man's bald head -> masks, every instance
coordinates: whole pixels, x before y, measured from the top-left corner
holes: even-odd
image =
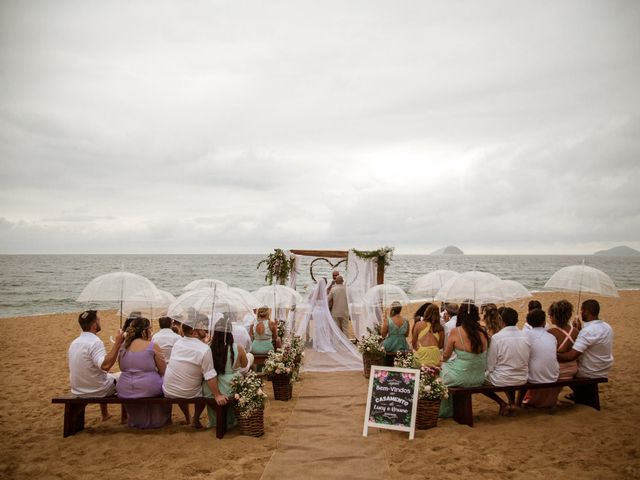
[[[336,284],[340,285],[344,283],[344,280],[342,276],[338,275],[335,279]]]

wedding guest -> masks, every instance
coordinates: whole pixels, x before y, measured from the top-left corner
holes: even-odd
[[[414,314],[413,323],[413,325],[411,329],[411,333],[412,339],[417,324],[422,320],[425,314],[426,309],[433,303],[429,302],[426,302],[418,308]]]
[[[530,300],[528,303],[528,312],[530,312],[537,309],[542,310],[542,304],[537,300]],[[531,330],[532,327],[525,321],[523,328],[526,331]]]
[[[210,349],[211,351],[215,369],[218,374],[217,379],[219,392],[228,398],[232,396],[231,383],[233,379],[242,375],[242,372],[247,370],[250,365],[247,356],[243,347],[234,342],[233,329],[231,322],[224,318],[217,322],[215,326]],[[238,423],[232,408],[227,408],[227,427],[232,428]],[[208,427],[216,427],[216,412],[214,408],[207,406],[207,411],[209,420]],[[214,397],[207,383],[203,383],[203,395],[207,397]],[[202,408],[196,408],[194,415],[194,423],[199,426],[199,418]]]
[[[456,328],[457,324],[457,315],[459,308],[457,304],[453,303],[447,303],[445,307],[444,321],[445,321],[444,325],[445,345],[447,344],[449,334],[453,328]]]
[[[448,386],[477,387],[484,383],[487,364],[487,357],[488,337],[480,325],[478,308],[469,300],[460,305],[457,313],[459,326],[452,329],[443,353],[443,360],[441,376],[443,382]],[[450,417],[453,413],[453,399],[450,397],[441,401],[440,410],[440,417]],[[449,360],[455,351],[456,359]]]
[[[257,318],[250,330],[250,335],[253,339],[251,351],[255,354],[264,354],[274,350],[274,346],[279,340],[277,336],[277,324],[269,319],[269,309],[266,307],[260,307],[257,312]]]
[[[531,343],[526,333],[517,328],[518,314],[513,308],[505,307],[502,311],[501,319],[505,326],[492,336],[487,357],[487,381],[494,386],[513,386],[525,384],[528,378],[528,373],[531,350]],[[495,393],[484,394],[498,403],[500,415],[512,415],[515,401],[513,395],[508,396],[508,403]]]
[[[217,384],[217,375],[214,365],[210,347],[200,340],[194,328],[183,322],[182,327],[183,337],[174,344],[172,351],[171,361],[166,368],[163,385],[164,396],[171,398],[194,398],[202,395],[202,384],[204,378],[219,405],[224,405],[227,401],[226,397],[220,394]],[[188,404],[178,404],[185,415],[186,422],[190,423]],[[194,427],[199,425],[195,422]]]
[[[497,307],[495,304],[491,303],[483,306],[483,319],[482,323],[486,330],[490,338],[496,333],[500,331],[504,326],[504,324]]]
[[[559,362],[578,360],[578,371],[576,377],[581,378],[607,378],[614,361],[612,353],[613,343],[613,331],[610,325],[599,318],[600,308],[599,303],[592,298],[583,302],[581,306],[581,319],[584,325],[579,333],[573,346],[568,352],[558,354]]]
[[[381,335],[384,339],[382,345],[387,353],[394,353],[400,351],[409,351],[409,346],[407,339],[409,332],[409,323],[407,319],[401,316],[402,307],[399,302],[393,302],[390,311],[390,316],[383,320],[381,328]]]
[[[558,344],[557,353],[565,353],[570,351],[575,343],[579,332],[571,323],[573,312],[573,305],[565,299],[552,303],[548,309],[548,313],[550,321],[553,326],[547,331],[555,336]],[[574,378],[578,370],[578,364],[576,359],[568,361],[560,361],[559,366],[559,380],[571,379]]]
[[[68,358],[71,393],[78,397],[106,397],[115,394],[116,388],[117,375],[109,374],[109,370],[113,367],[117,359],[118,352],[124,340],[124,335],[122,331],[118,332],[113,346],[107,355],[104,344],[96,334],[101,331],[100,318],[96,310],[87,310],[80,314],[78,320],[82,333],[70,345],[68,351]],[[102,419],[104,422],[111,417],[108,411],[107,404],[100,404]]]
[[[415,351],[415,356],[421,365],[430,366],[439,366],[441,363],[441,354],[440,350],[444,347],[444,329],[440,323],[440,317],[438,305],[430,304],[426,309],[420,321],[415,324],[412,337],[412,345]]]
[[[529,361],[528,383],[551,383],[557,381],[559,374],[559,367],[556,355],[558,344],[555,336],[545,330],[546,318],[545,312],[539,309],[534,309],[527,314],[527,323],[533,328],[526,332],[531,342],[531,355]],[[554,389],[545,389],[541,390],[531,390],[527,392],[523,401],[523,405],[535,407],[552,407],[556,405],[557,395]]]
[[[166,367],[164,356],[161,349],[151,338],[151,325],[149,320],[143,317],[139,317],[132,320],[126,332],[126,337],[118,356],[121,373],[116,388],[119,397],[124,399],[129,398],[137,398],[158,397],[163,395],[162,380]],[[148,404],[150,405],[125,404],[129,426],[144,429],[161,427],[170,422],[171,414],[171,405]],[[168,326],[171,322],[165,322]]]
[[[160,317],[158,321],[161,329],[153,335],[152,340],[155,344],[159,346],[162,351],[166,362],[169,362],[173,345],[182,337],[172,329],[173,320],[169,317]]]

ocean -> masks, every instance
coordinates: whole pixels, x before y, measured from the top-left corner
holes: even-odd
[[[122,269],[145,276],[155,283],[157,287],[178,296],[186,284],[197,278],[217,278],[231,285],[252,291],[264,285],[265,270],[255,268],[264,255],[0,255],[0,318],[62,312],[81,311],[88,306],[74,301],[86,284],[97,276]],[[531,290],[542,290],[545,283],[554,272],[562,267],[581,263],[584,258],[586,264],[604,271],[612,278],[619,289],[640,289],[640,257],[567,256],[563,255],[465,255],[459,256],[395,255],[385,274],[385,282],[396,284],[407,291],[416,278],[437,269],[446,269],[461,272],[474,269],[492,273],[504,279],[517,280]],[[313,282],[309,272],[310,258],[304,258],[298,280],[298,291],[304,295]],[[325,262],[316,262],[314,277],[324,276],[330,278],[331,266]],[[106,303],[97,308],[116,308],[116,304]]]

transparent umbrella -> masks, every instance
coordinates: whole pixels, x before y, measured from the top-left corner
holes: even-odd
[[[200,289],[207,288],[212,288],[216,286],[219,288],[228,288],[228,284],[222,280],[214,279],[198,279],[191,282],[184,287],[182,291],[187,291]]]
[[[167,316],[195,329],[206,330],[211,332],[216,321],[223,317],[227,318],[230,322],[234,320],[236,316],[246,311],[248,307],[241,297],[225,288],[220,288],[216,285],[212,288],[206,288],[188,291],[178,297],[168,308]]]
[[[504,301],[504,303],[531,297],[531,293],[520,283],[516,281],[512,280],[502,280],[503,284],[506,288],[506,293],[507,297]]]
[[[272,315],[272,319],[275,318],[278,309],[284,310],[293,308],[295,305],[303,303],[303,298],[298,292],[288,287],[281,285],[271,285],[262,287],[252,293],[261,305],[259,306],[265,306],[271,309]]]
[[[364,302],[368,310],[369,322],[375,321],[379,323],[384,315],[387,309],[395,302],[405,305],[411,302],[406,293],[398,286],[391,284],[379,284],[368,289],[364,297]]]
[[[426,297],[430,297],[433,299],[442,286],[449,280],[459,275],[459,273],[451,270],[436,270],[420,277],[416,279],[413,285],[409,291],[411,294]]]
[[[549,289],[570,292],[578,292],[578,309],[580,304],[581,294],[584,292],[603,296],[614,297],[618,297],[618,291],[612,279],[605,273],[595,268],[587,266],[583,264],[581,265],[569,266],[562,268],[553,274],[546,283],[544,287]]]
[[[435,296],[435,300],[449,302],[463,302],[467,300],[472,300],[477,305],[483,305],[489,303],[500,303],[508,301],[509,297],[508,288],[500,278],[495,275],[486,272],[474,271],[465,272],[456,277],[452,278],[444,284]]]
[[[159,294],[158,298],[148,300],[144,301],[140,300],[126,300],[123,304],[121,313],[128,317],[133,312],[140,312],[145,317],[151,319],[155,319],[166,315],[169,305],[177,298],[172,294],[165,290],[158,290]]]
[[[121,271],[102,275],[90,281],[77,298],[77,302],[95,303],[102,302],[119,302],[120,312],[120,325],[122,328],[122,312],[124,303],[132,301],[150,302],[157,301],[161,295],[158,289],[150,280],[143,276],[128,272]]]

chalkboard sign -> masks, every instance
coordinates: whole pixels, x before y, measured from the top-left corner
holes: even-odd
[[[414,436],[420,371],[416,369],[376,366],[372,366],[371,370],[368,395],[363,432],[363,436],[367,436],[368,428],[372,427],[404,431],[410,432],[409,438],[413,440]]]

